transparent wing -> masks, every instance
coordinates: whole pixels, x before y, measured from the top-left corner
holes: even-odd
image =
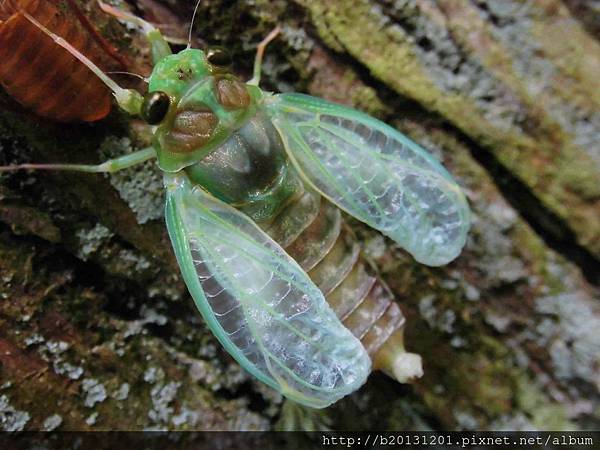
[[[361,386],[369,375],[371,362],[363,346],[340,322],[325,300],[322,294],[296,262],[244,214],[190,184],[184,174],[166,174],[167,198],[166,216],[169,233],[186,283],[199,309],[213,332],[227,350],[241,365],[258,378],[291,399],[312,407],[325,407]]]
[[[336,205],[358,219],[379,230],[400,244],[420,262],[433,266],[446,264],[458,255],[465,243],[470,219],[469,207],[462,191],[443,167],[427,152],[393,128],[363,113],[310,96],[299,94],[280,94],[267,99],[266,106],[274,124],[280,133],[289,156],[305,180]]]

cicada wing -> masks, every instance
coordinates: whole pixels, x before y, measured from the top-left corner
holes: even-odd
[[[467,201],[460,188],[448,173],[431,155],[395,129],[359,111],[302,94],[279,94],[266,100],[266,107],[283,140],[288,155],[303,178],[324,196],[351,215],[387,235],[407,250],[420,262],[433,266],[446,264],[457,257],[465,243],[470,220],[470,213]]]
[[[166,175],[167,198],[166,215],[168,229],[183,276],[197,306],[214,334],[233,357],[252,374],[287,397],[300,403],[316,408],[325,407],[360,387],[370,373],[371,361],[361,343],[340,322],[320,291],[296,262],[289,256],[247,216],[196,187],[192,187],[186,176],[181,174]]]

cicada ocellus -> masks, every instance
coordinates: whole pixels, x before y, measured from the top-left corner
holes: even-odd
[[[341,210],[387,235],[422,263],[433,266],[449,263],[461,252],[469,226],[469,209],[464,194],[446,170],[427,152],[393,128],[359,111],[302,94],[273,94],[259,89],[261,57],[268,38],[259,46],[254,78],[245,84],[231,73],[227,53],[221,49],[204,51],[188,48],[174,55],[157,29],[133,15],[104,6],[112,14],[138,24],[150,43],[155,64],[146,95],[120,87],[87,59],[26,13],[27,18],[92,69],[113,92],[121,108],[144,119],[153,129],[153,147],[94,166],[59,164],[42,166],[29,164],[7,167],[3,170],[46,168],[109,173],[154,158],[164,173],[167,229],[185,282],[203,318],[226,350],[250,373],[290,399],[312,407],[324,408],[363,385],[373,365],[402,380],[420,370],[419,359],[402,349],[403,316],[384,284],[371,274],[361,259],[356,241],[341,229]]]

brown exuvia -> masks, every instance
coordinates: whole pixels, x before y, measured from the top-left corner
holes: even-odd
[[[0,84],[15,100],[28,109],[43,117],[62,122],[84,121],[89,122],[104,118],[111,110],[111,93],[89,69],[32,23],[25,14],[30,15],[41,24],[64,39],[99,65],[106,67],[105,62],[110,58],[117,59],[116,55],[107,53],[107,45],[98,34],[91,29],[90,25],[72,1],[67,2],[71,8],[59,8],[57,2],[52,0],[6,0],[0,3]]]

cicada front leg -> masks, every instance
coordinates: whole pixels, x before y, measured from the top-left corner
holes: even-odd
[[[246,83],[248,84],[258,86],[260,82],[261,76],[262,64],[266,47],[280,34],[281,30],[280,25],[277,25],[258,45],[254,63],[253,78]]]
[[[28,163],[4,166],[0,166],[0,172],[10,172],[22,170],[47,170],[70,171],[93,173],[113,173],[139,164],[156,157],[156,152],[153,147],[150,147],[113,159],[108,160],[102,163],[95,165],[71,164],[32,164]]]
[[[154,63],[157,63],[165,57],[172,54],[171,48],[158,29],[148,22],[135,15],[123,10],[114,7],[98,0],[98,3],[101,9],[106,13],[120,20],[136,25],[143,33],[151,46],[152,56]]]

